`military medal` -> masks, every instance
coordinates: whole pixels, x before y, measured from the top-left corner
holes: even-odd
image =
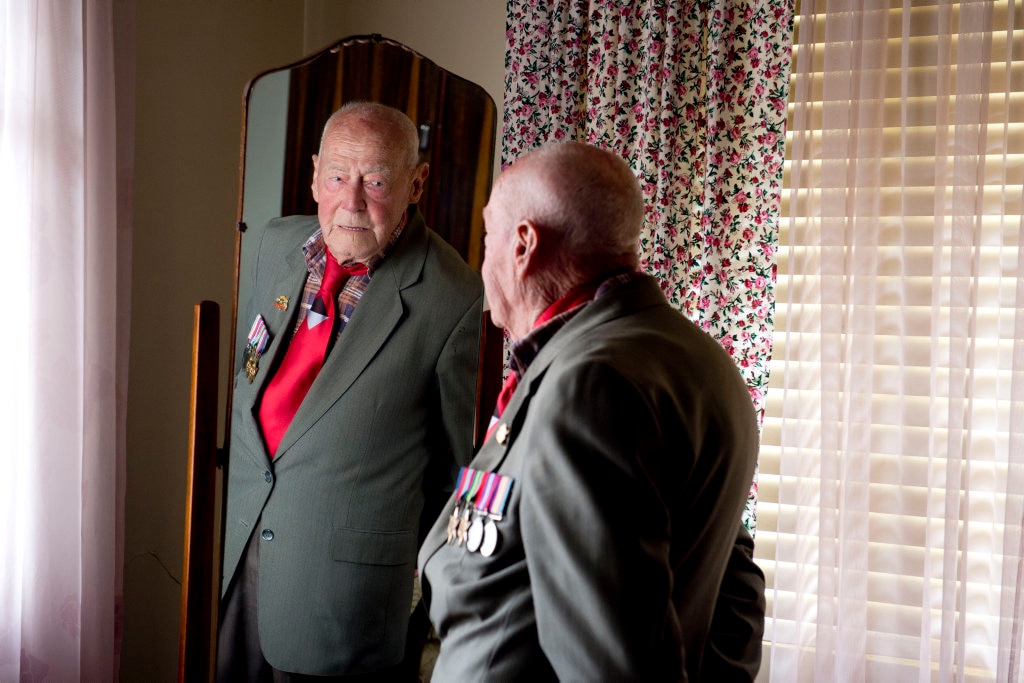
[[[448,521],[446,532],[447,540],[447,544],[451,545],[455,538],[456,530],[458,525],[460,508],[458,501]]]
[[[257,315],[248,335],[245,353],[245,370],[246,376],[250,384],[253,382],[258,371],[259,363],[262,354],[270,340],[270,335],[266,327],[264,319],[261,315]]]
[[[459,523],[462,507],[462,497],[464,493],[466,481],[469,477],[470,469],[466,467],[460,467],[459,476],[457,482],[455,496],[455,506],[449,518],[446,530],[447,544],[452,545],[456,540]]]
[[[490,557],[494,552],[497,546],[498,538],[498,533],[497,526],[494,519],[488,519],[487,523],[483,526],[483,535],[480,552],[484,557]]]
[[[247,345],[246,350],[245,368],[246,376],[250,384],[253,383],[258,370],[259,359],[259,355],[251,345]]]
[[[469,519],[470,511],[467,506],[460,518],[458,524],[456,534],[456,545],[462,545],[467,539],[469,524]]]
[[[495,491],[499,475],[493,472],[482,473],[482,480],[474,505],[474,518],[467,532],[466,547],[469,552],[475,552],[480,549],[483,538],[483,516]]]
[[[514,480],[513,477],[495,472],[481,471],[462,466],[457,480],[454,509],[448,519],[446,531],[446,541],[448,545],[465,546],[468,552],[479,552],[486,557],[490,557],[498,547],[500,534],[497,524],[502,518]]]
[[[467,467],[469,484],[462,501],[464,507],[463,512],[458,524],[456,544],[459,545],[468,541],[468,534],[470,526],[470,518],[472,514],[473,508],[472,500],[480,485],[484,473]]]
[[[476,552],[481,546],[483,538],[483,524],[480,517],[476,517],[470,525],[467,533],[466,548],[469,552]]]
[[[472,506],[469,501],[475,493],[479,485],[482,473],[465,466],[460,468],[459,476],[457,482],[455,497],[455,507],[448,521],[447,534],[447,543],[460,545],[466,541],[470,523],[469,518]]]
[[[514,479],[509,476],[492,473],[497,480],[494,489],[487,501],[485,511],[488,518],[482,529],[482,537],[479,551],[483,557],[491,557],[497,548],[499,540],[499,534],[496,522],[502,519]]]

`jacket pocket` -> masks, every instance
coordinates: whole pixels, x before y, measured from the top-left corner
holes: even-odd
[[[413,531],[399,531],[395,532],[375,531],[346,528],[337,528],[332,532],[331,547],[331,556],[335,561],[388,566],[411,564],[414,560],[417,548],[416,535]]]

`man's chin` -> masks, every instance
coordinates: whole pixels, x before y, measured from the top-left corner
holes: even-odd
[[[331,240],[326,242],[328,248],[331,254],[342,263],[350,261],[365,261],[373,256],[376,252],[376,244],[366,244],[364,240],[357,241],[349,240]]]

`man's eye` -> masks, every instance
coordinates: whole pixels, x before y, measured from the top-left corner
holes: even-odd
[[[379,188],[384,186],[384,182],[380,180],[369,180],[371,181],[367,181],[367,185],[371,186],[369,187]]]

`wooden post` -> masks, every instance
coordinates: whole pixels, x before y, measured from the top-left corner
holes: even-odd
[[[218,583],[214,557],[216,528],[215,524],[219,337],[219,305],[211,301],[202,301],[194,307],[193,348],[190,405],[189,443],[183,570],[179,638],[179,682],[212,681],[216,631],[215,587]]]

